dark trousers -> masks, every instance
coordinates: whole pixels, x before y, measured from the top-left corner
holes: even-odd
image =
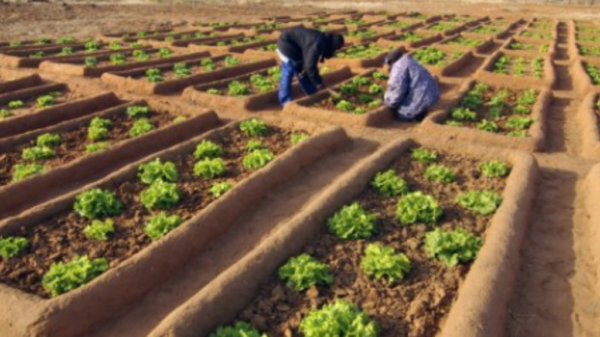
[[[302,89],[307,95],[311,95],[317,92],[317,89],[311,79],[303,74],[298,72],[296,68],[291,62],[281,62],[281,75],[279,89],[279,102],[282,106],[292,100],[292,82],[294,77],[297,78]]]

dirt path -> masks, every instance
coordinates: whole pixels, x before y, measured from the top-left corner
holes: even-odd
[[[597,276],[594,272],[589,245],[598,243],[589,242],[590,226],[584,207],[585,197],[584,180],[592,163],[577,158],[581,145],[577,127],[573,118],[581,101],[581,97],[575,94],[568,66],[567,35],[565,23],[559,26],[557,57],[554,65],[558,81],[549,113],[547,131],[549,135],[546,154],[537,155],[541,170],[541,177],[537,184],[537,195],[526,243],[521,270],[514,300],[510,307],[507,329],[507,337],[600,337],[600,300],[594,287]]]

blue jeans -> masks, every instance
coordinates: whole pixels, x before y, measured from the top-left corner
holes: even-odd
[[[302,89],[307,95],[311,95],[317,92],[317,89],[312,81],[308,76],[298,73],[298,72],[291,61],[286,62],[281,62],[281,75],[279,89],[279,102],[282,106],[291,101],[292,99],[292,83],[294,76],[296,76]]]

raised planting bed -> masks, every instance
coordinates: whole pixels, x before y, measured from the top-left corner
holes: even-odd
[[[284,30],[299,26],[301,24],[290,24],[278,22],[271,23],[264,23],[248,27],[242,28],[233,28],[228,31],[234,33],[241,33],[246,35],[251,36],[259,34],[270,34],[279,33]]]
[[[4,326],[6,321],[17,334],[27,331],[38,335],[81,336],[94,324],[113,315],[161,283],[204,249],[208,244],[235,224],[241,229],[244,225],[239,216],[258,202],[273,189],[316,161],[350,141],[340,127],[325,128],[299,122],[272,121],[266,125],[257,119],[228,125],[146,158],[84,188],[62,196],[25,214],[0,223],[1,236],[26,237],[29,242],[28,248],[17,255],[2,262],[0,299],[10,301],[12,310],[0,316]],[[67,263],[77,256],[85,256],[103,267],[63,288],[50,286],[45,278],[53,263]],[[114,231],[86,230],[94,221],[112,225]],[[44,256],[44,264],[35,266],[36,256]],[[32,307],[38,309],[25,318],[17,314],[30,311]],[[18,300],[13,307],[11,298]],[[61,241],[69,244],[52,244]]]
[[[512,51],[518,51],[535,53],[544,55],[547,54],[554,55],[556,47],[556,42],[547,42],[537,41],[525,40],[518,38],[510,38],[504,45],[504,49]]]
[[[534,30],[550,31],[554,31],[555,30],[557,26],[557,22],[552,20],[534,20],[529,24],[528,28]]]
[[[427,68],[432,74],[440,76],[449,76],[455,73],[470,62],[474,60],[474,56],[471,51],[459,50],[455,48],[445,46],[437,45],[434,47],[426,47],[412,51],[408,54],[418,62]]]
[[[9,80],[5,78],[0,78],[0,95],[6,94],[10,92],[24,89],[44,84],[44,82],[40,76],[36,74],[20,77]]]
[[[470,50],[477,53],[483,53],[490,49],[494,44],[493,39],[488,37],[488,38],[481,37],[483,38],[466,37],[459,34],[455,36],[450,37],[441,42],[440,41],[440,45],[446,46],[450,46],[458,49],[465,50]]]
[[[71,36],[63,36],[55,39],[48,37],[41,37],[37,39],[33,40],[17,40],[0,42],[0,51],[18,50],[37,49],[44,48],[61,46],[61,47],[80,44],[83,42]]]
[[[421,13],[416,12],[414,13],[410,13],[406,16],[413,19],[415,19],[420,20],[425,23],[431,23],[442,20],[442,16],[436,15],[432,15]]]
[[[551,42],[555,39],[556,35],[556,31],[536,30],[528,28],[518,33],[518,37],[525,39],[541,40]]]
[[[29,67],[37,67],[42,62],[48,60],[63,60],[78,59],[95,58],[111,54],[118,53],[129,55],[135,51],[137,52],[150,50],[150,47],[139,44],[126,44],[116,41],[107,44],[95,41],[91,41],[84,44],[81,44],[75,47],[57,47],[40,50],[12,51],[0,54],[0,66],[12,68]]]
[[[384,38],[394,36],[395,33],[393,32],[377,29],[375,27],[371,27],[367,29],[350,30],[343,33],[346,42],[349,43],[359,43],[357,44],[368,42],[376,41],[380,39],[380,38]]]
[[[411,49],[429,45],[443,40],[443,36],[441,34],[420,30],[416,31],[412,31],[402,32],[395,36],[383,40],[391,43],[395,43],[406,48],[410,48]]]
[[[207,83],[241,75],[277,65],[275,59],[260,59],[244,56],[221,55],[215,57],[199,59],[194,61],[181,62],[141,68],[125,71],[103,74],[101,78],[104,82],[122,90],[146,94],[165,94],[179,92],[189,86]]]
[[[587,158],[596,160],[600,159],[600,100],[598,96],[598,92],[592,92],[586,95],[581,104],[577,116],[577,120],[582,141],[583,144],[581,152],[582,155]]]
[[[77,118],[121,103],[113,94],[87,95],[80,92],[72,91],[64,84],[46,84],[5,94],[0,96],[0,139],[49,126],[67,120]]]
[[[490,20],[489,17],[479,17],[479,18],[466,15],[458,15],[460,16],[455,16],[448,18],[447,17],[444,21],[446,22],[461,23],[465,25],[466,27],[470,27],[475,26],[483,22],[486,22]]]
[[[257,35],[255,36],[249,36],[215,41],[211,41],[199,44],[195,44],[193,43],[188,46],[191,50],[200,51],[208,51],[215,54],[224,53],[243,53],[245,50],[268,45],[277,41],[272,35],[267,36]]]
[[[532,206],[537,166],[532,156],[524,152],[436,142],[419,143],[400,138],[366,159],[340,178],[293,218],[264,239],[258,247],[165,318],[149,336],[207,336],[221,325],[230,326],[239,322],[236,330],[245,326],[270,336],[350,336],[373,337],[402,336],[501,336],[507,315],[507,305],[514,290],[520,262],[520,253],[527,230],[527,218]],[[446,184],[430,180],[428,173],[432,168],[444,168],[455,179]],[[435,158],[429,163],[419,162],[413,152],[423,144],[435,152]],[[491,197],[481,204],[466,202],[465,193],[477,201],[482,194]],[[420,210],[412,212],[412,200],[422,201]],[[447,241],[445,249],[437,250],[441,241]],[[495,171],[490,167],[510,169]]]
[[[373,26],[381,29],[388,29],[400,32],[412,31],[418,28],[424,27],[425,24],[420,20],[417,20],[405,18],[399,18],[401,19],[387,21],[377,25]]]
[[[202,31],[196,29],[192,30],[180,31],[157,35],[153,35],[142,38],[141,40],[147,40],[152,41],[174,43],[172,42],[185,41],[194,39],[209,38],[215,38],[221,36],[222,34],[218,32],[208,31]]]
[[[281,75],[279,66],[275,66],[267,69],[224,80],[202,84],[186,89],[183,94],[184,98],[199,104],[217,109],[232,109],[241,110],[245,109],[253,111],[263,109],[267,106],[272,106],[278,104],[278,88]],[[324,82],[330,84],[337,83],[352,76],[351,71],[346,67],[339,70],[321,68],[320,72],[322,75]],[[298,84],[292,85],[292,94],[294,97],[303,96],[303,92]]]
[[[495,39],[502,40],[506,38],[510,35],[510,30],[514,28],[514,24],[501,24],[492,22],[484,24],[464,32],[462,35],[466,37],[477,36],[490,36]]]
[[[598,200],[600,200],[600,165],[595,165],[590,171],[585,181],[587,194],[585,204],[590,223],[597,224],[600,220],[600,207],[598,207]],[[596,273],[600,273],[600,262],[597,260],[600,255],[600,246],[596,245],[591,245],[590,248],[592,255],[594,258],[594,267]],[[591,235],[588,239],[596,243],[600,238],[600,229],[596,226],[591,227]],[[596,288],[600,286],[600,281],[596,279]]]
[[[537,87],[541,86],[552,87],[556,81],[556,77],[551,56],[547,54],[543,55],[535,56],[528,52],[508,51],[501,51],[496,53],[485,62],[481,70],[475,75],[479,79],[492,79],[506,81],[509,83],[517,78],[524,82]]]
[[[227,34],[219,32],[214,32],[210,34],[216,34],[216,36],[209,36],[194,38],[182,39],[178,39],[172,42],[168,41],[164,41],[163,43],[169,43],[173,46],[178,47],[186,47],[193,43],[201,44],[210,42],[230,40],[231,39],[240,39],[246,36],[243,34],[235,33]],[[207,33],[203,33],[206,35]]]
[[[94,77],[99,77],[103,74],[109,72],[127,71],[128,70],[177,62],[185,62],[205,57],[209,57],[211,53],[205,52],[198,52],[182,54],[176,54],[169,48],[163,47],[158,49],[151,49],[144,51],[135,51],[128,53],[116,53],[94,57],[90,57],[64,60],[50,61],[45,61],[40,64],[40,69],[49,72],[79,76]]]
[[[600,30],[599,28],[599,33],[595,34],[582,33],[578,32],[576,36],[576,38],[578,42],[591,43],[600,43]]]
[[[452,135],[461,140],[533,151],[538,151],[542,149],[545,141],[545,114],[551,101],[551,95],[548,89],[533,89],[523,83],[508,83],[499,81],[491,82],[482,82],[468,81],[459,89],[458,100],[443,111],[439,111],[428,116],[425,122],[425,126],[437,134]]]
[[[147,107],[146,103],[142,101],[127,103],[121,101],[109,108],[89,113],[82,117],[44,128],[0,140],[0,150],[3,154],[0,172],[0,197],[5,201],[0,206],[0,219],[17,214],[22,211],[61,193],[103,177],[114,169],[144,157],[149,154],[188,139],[217,125],[219,121],[214,114],[208,114],[202,109],[199,114],[188,112],[184,115],[172,113],[161,106],[157,108]]]
[[[454,35],[458,33],[467,27],[462,23],[443,21],[438,22],[434,23],[423,28],[423,30],[441,34],[445,36],[449,36]]]
[[[383,62],[387,54],[393,49],[402,48],[381,40],[376,43],[371,43],[359,44],[354,46],[350,46],[342,49],[335,54],[333,58],[326,60],[326,64],[335,67],[345,66],[365,68],[375,67],[379,67],[383,66]]]
[[[600,61],[594,59],[590,59],[582,60],[580,57],[573,62],[572,69],[572,73],[574,86],[577,91],[583,94],[587,94],[590,90],[597,90],[600,85]]]
[[[116,39],[121,40],[128,42],[136,41],[140,39],[148,38],[152,36],[157,36],[167,34],[173,32],[173,30],[169,28],[164,28],[162,29],[149,30],[141,31],[125,31],[113,33],[112,32],[108,33],[102,33],[102,38],[107,38],[112,40]]]
[[[387,75],[375,70],[369,70],[333,88],[340,96],[333,96],[329,91],[323,91],[302,99],[287,104],[284,108],[284,113],[294,115],[306,119],[323,121],[328,123],[352,126],[381,126],[393,120],[393,113],[389,108],[383,105],[383,98],[387,85]]]
[[[575,45],[577,53],[576,55],[578,55],[586,59],[589,58],[594,58],[600,60],[600,44],[588,44],[576,43]]]

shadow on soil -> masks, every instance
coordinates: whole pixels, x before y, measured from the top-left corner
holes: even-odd
[[[574,238],[572,233],[577,177],[576,173],[541,167],[540,178],[536,185],[536,198],[532,212],[536,217],[531,218],[524,248],[522,263],[513,300],[509,307],[506,333],[506,337],[569,337],[572,333],[571,313],[574,307],[571,285],[568,281],[575,271],[575,259]]]

